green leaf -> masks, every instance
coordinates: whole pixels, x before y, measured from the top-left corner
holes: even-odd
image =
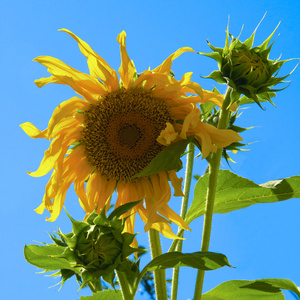
[[[281,291],[281,289],[289,290],[300,296],[299,290],[295,284],[292,281],[284,279],[263,279],[259,280],[254,280],[250,281],[244,280],[234,280],[223,283],[206,293],[202,295],[201,299],[206,300],[235,300],[240,299],[247,300],[251,300],[255,299],[260,300],[283,300],[285,299]]]
[[[81,295],[80,300],[123,300],[121,291],[117,290],[107,290],[109,291],[104,291],[98,292],[94,294],[92,296],[88,296],[84,297],[82,296]]]
[[[257,203],[271,203],[300,197],[300,176],[294,176],[289,178],[271,181],[261,185],[257,185],[252,181],[241,177],[227,170],[219,170],[218,180],[214,209],[214,213],[228,213],[232,211],[244,208]],[[195,187],[194,198],[190,208],[187,213],[186,222],[189,223],[198,217],[204,215],[205,211],[205,205],[206,193],[208,185],[208,174],[204,175],[205,176],[200,177]]]
[[[186,140],[180,140],[168,146],[162,151],[151,161],[147,167],[138,174],[134,175],[131,179],[135,178],[147,176],[158,173],[161,171],[174,170],[179,171],[182,167],[182,163],[180,159],[181,155],[185,150],[188,144],[193,138],[193,136],[189,136]]]
[[[141,201],[142,200],[138,200],[138,201],[127,203],[118,207],[108,216],[108,220],[111,220],[116,217],[117,218],[118,218],[123,214],[127,212]]]
[[[33,245],[29,245],[24,247],[24,255],[27,262],[47,271],[52,271],[62,269],[66,269],[71,270],[78,273],[81,268],[79,267],[72,267],[70,263],[67,259],[60,257],[55,257],[64,255],[66,248],[64,247],[54,245],[42,246]]]
[[[230,267],[230,265],[225,255],[219,253],[209,252],[201,252],[187,253],[175,252],[171,252],[160,255],[155,258],[149,263],[143,269],[140,274],[139,279],[148,271],[155,271],[155,270],[171,268],[187,266],[188,267],[196,268],[202,270],[214,270],[222,267],[226,265]]]

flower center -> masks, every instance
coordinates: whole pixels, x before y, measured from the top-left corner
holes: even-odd
[[[136,88],[127,90],[123,89],[106,95],[96,104],[91,105],[85,113],[84,127],[81,140],[88,160],[102,175],[106,175],[108,179],[112,179],[128,181],[133,176],[141,172],[164,147],[156,141],[157,138],[165,127],[167,122],[173,122],[169,112],[169,108],[166,103],[165,99],[154,97],[150,91],[146,91],[140,88]]]
[[[138,127],[134,124],[124,124],[124,126],[120,128],[120,129],[118,133],[119,140],[121,145],[125,145],[128,147],[132,149],[137,143],[140,139],[142,135],[142,134]]]

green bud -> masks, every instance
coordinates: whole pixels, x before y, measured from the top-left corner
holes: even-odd
[[[215,52],[209,53],[200,53],[215,59],[218,63],[219,71],[214,71],[208,76],[203,77],[213,79],[219,83],[224,83],[233,88],[231,103],[239,100],[241,93],[251,100],[247,103],[255,101],[261,108],[260,102],[269,101],[273,104],[271,100],[276,94],[274,93],[283,89],[271,89],[276,85],[284,82],[283,80],[289,76],[292,72],[285,76],[281,77],[276,77],[283,64],[290,60],[270,60],[269,55],[274,42],[270,46],[269,43],[279,25],[279,24],[272,33],[260,46],[252,47],[253,45],[256,29],[253,33],[245,42],[240,42],[239,37],[235,38],[228,32],[228,26],[224,49],[215,47],[208,43],[209,47]],[[229,43],[229,36],[231,40]]]
[[[114,284],[115,270],[130,273],[134,278],[139,270],[133,271],[134,264],[127,257],[135,252],[142,254],[146,251],[141,248],[134,248],[130,246],[134,239],[135,235],[127,232],[123,232],[126,218],[120,219],[120,216],[129,210],[140,201],[129,203],[121,206],[113,212],[110,216],[106,217],[104,208],[99,216],[94,212],[89,216],[85,222],[75,220],[68,215],[72,223],[72,232],[64,234],[59,230],[54,234],[49,234],[55,244],[45,244],[41,246],[30,245],[25,247],[24,252],[26,260],[30,263],[46,271],[56,271],[55,275],[60,275],[62,279],[62,284],[74,275],[79,283],[81,288],[87,284],[91,284],[96,290],[101,290],[101,278],[112,285]]]
[[[127,233],[122,233],[124,228],[124,219],[120,219],[116,218],[110,219],[105,216],[105,209],[100,215],[97,215],[95,212],[90,215],[86,222],[76,221],[69,216],[73,225],[73,234],[65,235],[59,232],[59,235],[66,243],[75,255],[77,264],[83,267],[82,272],[84,272],[86,278],[102,277],[110,283],[113,284],[114,274],[114,270],[122,268],[122,264],[127,263],[127,257],[131,254],[138,250],[129,246],[133,241],[135,235]]]

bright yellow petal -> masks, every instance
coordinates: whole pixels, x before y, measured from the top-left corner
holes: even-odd
[[[168,75],[170,73],[173,60],[174,60],[182,54],[182,53],[187,52],[195,52],[192,48],[188,47],[182,47],[172,54],[159,66],[152,70],[153,72],[164,73]]]
[[[201,86],[197,83],[191,81],[187,83],[186,84],[185,86],[190,89],[190,92],[187,88],[185,91],[186,92],[197,93],[203,100],[203,90]]]
[[[65,134],[69,134],[75,132],[73,131],[77,131],[80,132],[81,130],[80,124],[77,119],[72,116],[63,119],[58,123],[55,125],[51,133],[50,138],[52,138],[58,135]]]
[[[26,122],[20,125],[20,126],[26,134],[32,138],[44,138],[48,139],[48,129],[46,129],[43,131],[42,131],[35,127],[32,123],[28,122]]]
[[[150,176],[151,182],[153,186],[154,196],[154,204],[152,208],[149,212],[148,221],[146,225],[145,226],[145,231],[149,230],[150,227],[153,222],[157,211],[159,211],[161,207],[162,207],[168,203],[168,202],[171,198],[171,189],[169,185],[167,176],[166,172],[163,171],[158,174]]]
[[[43,78],[34,82],[40,87],[50,82],[69,85],[71,87],[79,94],[86,98],[88,100],[87,98],[103,95],[107,92],[103,84],[100,83],[98,79],[87,74],[80,72],[64,63],[58,59],[53,57],[45,56],[41,56],[34,59],[36,61],[47,67],[49,72],[53,75],[47,79]]]
[[[202,123],[202,127],[211,137],[213,143],[216,144],[218,148],[222,148],[227,146],[234,142],[242,141],[243,140],[240,135],[236,132],[232,130],[222,129],[218,129],[210,124]]]
[[[58,123],[64,118],[72,116],[76,113],[77,110],[87,110],[89,106],[89,103],[78,97],[72,97],[72,98],[63,102],[56,107],[48,124],[48,129],[50,133],[51,133],[56,124]]]
[[[64,139],[64,136],[59,136],[52,141],[48,150],[45,151],[45,153],[44,157],[41,162],[39,168],[34,172],[29,172],[27,173],[33,177],[38,177],[42,176],[46,174],[52,169],[53,169],[55,163],[57,159],[63,150],[62,147],[62,143]],[[67,151],[67,149],[64,150]]]
[[[123,31],[118,35],[117,40],[120,45],[121,59],[121,65],[118,71],[119,71],[120,76],[123,84],[126,89],[132,86],[132,82],[135,74],[136,74],[136,70],[129,57],[126,48],[126,44],[125,39],[126,41],[126,35],[125,31]]]
[[[182,128],[180,135],[181,138],[186,139],[187,137],[187,132],[191,130],[189,129],[194,129],[198,124],[200,121],[200,116],[201,112],[194,104],[193,109],[185,118],[183,123]]]
[[[176,224],[182,228],[186,230],[190,230],[190,229],[187,223],[177,214],[167,205],[164,205],[166,206],[160,208],[159,213],[167,218],[171,221]]]
[[[181,238],[177,236],[173,232],[169,224],[168,224],[164,222],[156,222],[158,223],[153,223],[151,226],[151,228],[156,230],[163,234],[166,238],[173,239],[179,239],[184,240],[184,238]]]
[[[78,168],[76,172],[76,177],[74,183],[74,187],[75,191],[79,198],[81,203],[81,205],[85,206],[88,209],[90,209],[90,207],[88,207],[88,202],[87,195],[85,187],[85,183],[86,181],[89,177],[91,173],[89,169],[82,167],[84,168],[80,167],[82,168]],[[86,212],[90,212],[90,210],[85,210]]]
[[[88,63],[91,75],[102,80],[109,89],[109,91],[113,91],[119,89],[119,82],[117,74],[115,70],[110,67],[108,63],[91,48],[86,42],[82,40],[72,32],[66,29],[61,29],[58,31],[63,31],[67,33],[75,39],[78,43],[80,50],[84,56],[88,59]]]
[[[105,205],[108,210],[109,205],[108,201],[113,193],[116,185],[116,181],[112,179],[111,180],[107,180],[106,176],[102,175],[98,172],[94,172],[88,181],[87,186],[87,197],[90,209],[93,210],[97,208],[97,213],[100,213]]]
[[[118,197],[116,201],[115,207],[119,207],[120,205],[124,205],[124,204],[137,201],[142,199],[138,199],[138,195],[133,183],[129,182],[127,182],[119,181],[117,185],[117,191]]]
[[[203,101],[205,101],[201,103],[204,103],[211,102],[215,104],[221,108],[224,100],[224,95],[209,91],[203,90]],[[230,111],[235,111],[237,108],[237,103],[233,103],[230,108]]]
[[[53,202],[53,210],[51,213],[51,217],[45,219],[51,222],[55,221],[59,215],[61,211],[64,204],[66,194],[72,182],[71,180],[67,180],[63,182],[56,196],[54,197]]]

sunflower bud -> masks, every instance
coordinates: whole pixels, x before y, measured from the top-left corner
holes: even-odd
[[[69,216],[72,222],[73,228],[73,234],[65,235],[59,232],[59,235],[66,243],[76,256],[77,264],[83,266],[83,270],[86,278],[98,278],[102,276],[104,280],[112,284],[114,277],[114,270],[122,268],[124,263],[127,264],[126,257],[138,250],[129,246],[133,241],[135,235],[128,233],[122,233],[124,229],[124,219],[122,220],[115,217],[113,218],[107,218],[105,215],[105,210],[103,210],[101,214],[92,213],[85,222],[77,221],[73,219]]]
[[[55,244],[46,244],[46,246],[34,246],[36,245],[25,246],[25,257],[27,261],[46,271],[58,271],[54,274],[62,276],[62,284],[75,274],[81,288],[90,282],[94,286],[100,283],[100,278],[113,285],[114,284],[115,270],[132,272],[132,264],[127,257],[135,252],[141,253],[146,252],[138,247],[138,249],[130,247],[136,235],[124,232],[125,219],[120,219],[120,216],[138,202],[134,202],[119,207],[108,217],[105,216],[105,208],[99,216],[94,212],[87,218],[86,222],[76,221],[68,215],[72,223],[72,233],[64,234],[59,230],[54,234],[50,235]],[[45,266],[45,260],[50,261]]]
[[[215,52],[209,53],[200,53],[215,59],[218,63],[219,71],[214,71],[208,76],[203,77],[213,79],[219,83],[224,83],[233,88],[232,99],[232,103],[238,100],[241,94],[253,100],[261,107],[260,102],[269,101],[272,103],[271,98],[275,96],[275,92],[282,90],[283,89],[270,89],[279,83],[283,83],[283,80],[289,76],[292,72],[285,76],[281,77],[276,77],[283,64],[290,60],[277,60],[273,61],[268,58],[272,47],[273,43],[269,46],[269,43],[279,25],[279,24],[272,33],[260,46],[252,47],[253,45],[256,29],[253,33],[246,41],[242,42],[238,38],[234,38],[228,31],[228,26],[224,49],[214,47],[208,42],[209,47]],[[232,41],[229,44],[229,35]]]

